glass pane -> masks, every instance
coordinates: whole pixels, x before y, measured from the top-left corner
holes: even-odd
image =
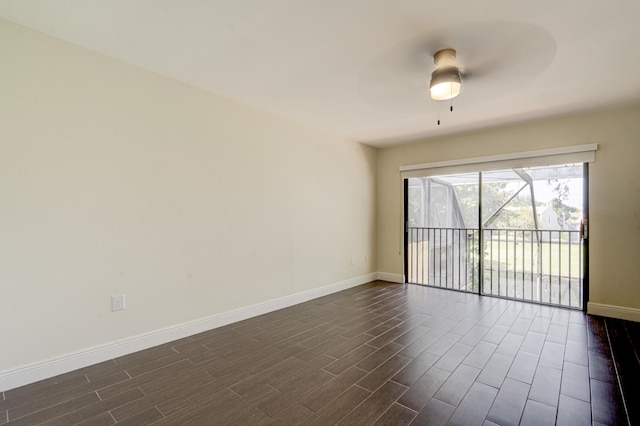
[[[580,233],[583,199],[582,164],[516,169],[483,173],[483,229],[484,274],[483,293],[563,306],[582,307],[582,249]]]
[[[408,180],[409,225],[419,227],[448,228],[472,228],[478,226],[478,173],[462,174],[420,178],[412,178]]]
[[[408,282],[424,284],[465,291],[477,292],[479,280],[478,258],[479,254],[478,203],[479,173],[451,175],[423,178],[412,178],[408,180],[408,245],[407,249],[408,263]]]

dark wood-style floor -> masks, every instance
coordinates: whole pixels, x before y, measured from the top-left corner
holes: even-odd
[[[424,287],[375,282],[315,300],[5,392],[0,396],[0,424],[14,425],[192,425],[300,424],[311,425],[399,425],[406,424],[495,425],[604,424],[615,425],[640,423],[638,381],[640,377],[638,358],[639,324],[587,316],[578,312]]]

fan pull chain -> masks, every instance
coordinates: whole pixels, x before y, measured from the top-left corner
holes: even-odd
[[[450,83],[450,96],[451,94],[450,103],[450,110],[452,113],[453,109],[453,85],[454,84]]]
[[[441,124],[440,119],[440,113],[438,110],[438,114],[437,125],[439,126]]]

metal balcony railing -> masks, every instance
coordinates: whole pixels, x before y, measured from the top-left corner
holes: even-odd
[[[478,228],[436,228],[408,227],[407,265],[407,282],[545,304],[582,309],[583,275],[583,249],[579,231],[516,229],[484,229],[481,234]]]

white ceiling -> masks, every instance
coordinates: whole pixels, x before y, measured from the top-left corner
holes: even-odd
[[[345,138],[377,146],[555,115],[640,103],[640,1],[636,0],[463,0],[457,1],[397,0],[1,0],[0,17],[137,66],[276,113]],[[449,103],[429,99],[427,85],[433,68],[432,54],[442,47],[456,48],[463,75],[462,94],[454,100],[454,112],[449,112]]]

